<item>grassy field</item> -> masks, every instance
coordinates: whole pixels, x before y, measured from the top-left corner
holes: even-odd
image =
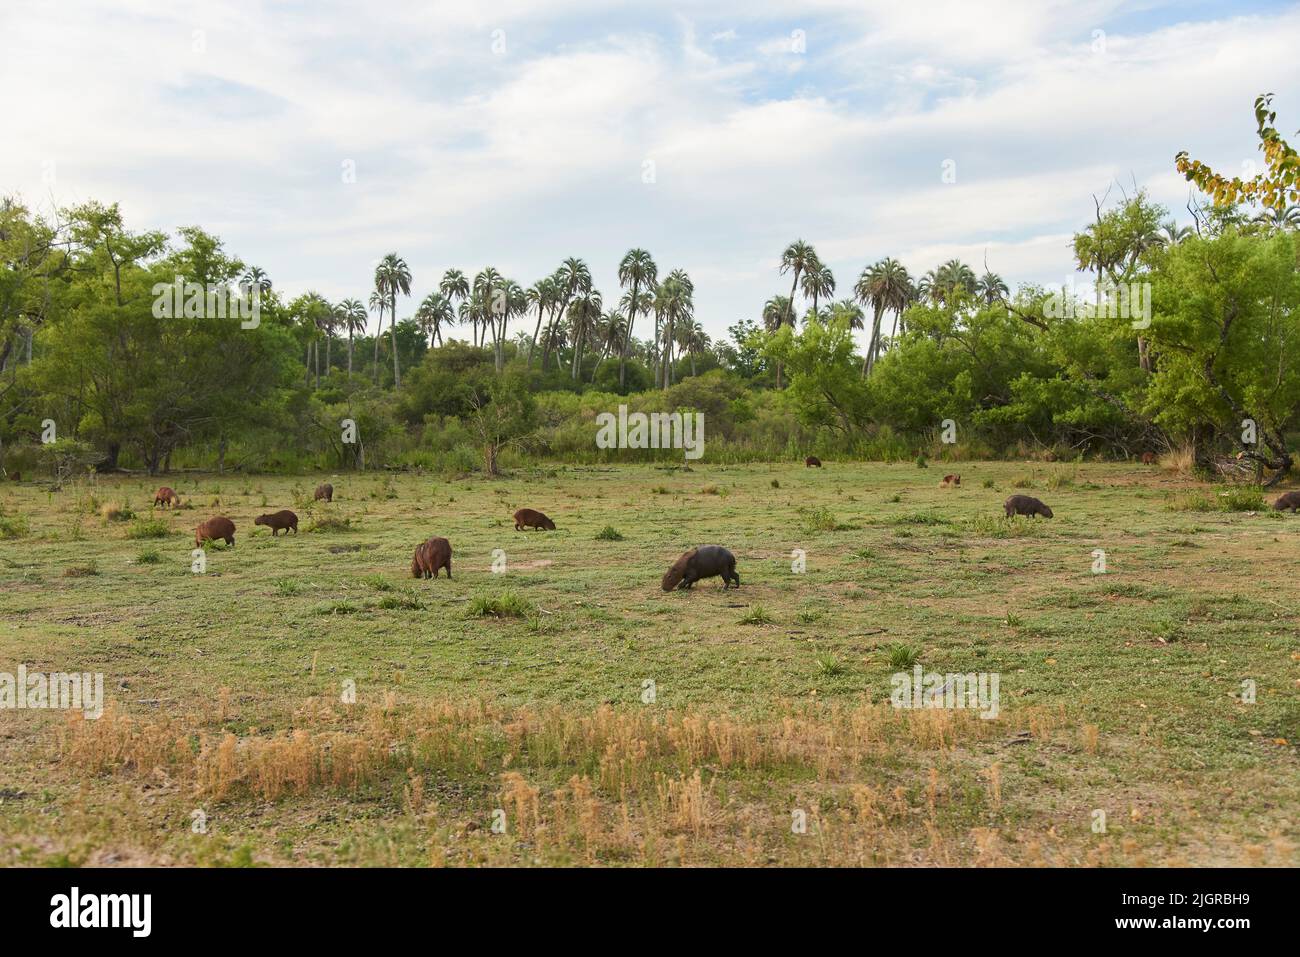
[[[1296,864],[1300,828],[1300,517],[1264,511],[1148,466],[963,463],[961,488],[939,489],[942,467],[828,463],[824,471],[791,466],[531,470],[500,480],[402,475],[168,478],[185,503],[174,513],[151,510],[155,480],[114,478],[53,491],[31,483],[0,490],[0,671],[102,671],[109,711],[97,721],[51,710],[0,710],[0,860],[7,864],[1053,864]],[[1001,711],[989,721],[969,710],[892,708],[891,676],[920,664],[927,672],[998,673]],[[725,592],[717,578],[669,595],[658,587],[663,571],[684,548],[714,541],[735,551],[743,587]],[[409,570],[414,544],[433,534],[451,539],[454,579],[414,581]],[[209,547],[204,574],[191,572],[193,526],[218,513],[236,521],[236,548]],[[1003,518],[1000,503],[1017,490],[1043,498],[1056,512],[1052,521]],[[300,513],[300,534],[275,539],[252,518],[288,506]],[[557,532],[515,532],[510,515],[523,505],[547,511]],[[336,485],[333,504],[308,501],[322,478]]]

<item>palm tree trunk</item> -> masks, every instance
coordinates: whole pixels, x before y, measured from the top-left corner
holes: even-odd
[[[794,298],[798,283],[799,271],[796,267],[794,271],[794,279],[792,286],[788,304],[788,309],[787,314],[788,322],[793,328],[794,322]]]
[[[394,388],[400,388],[400,374],[395,327],[396,323],[395,316],[395,291],[390,299],[390,333],[393,352],[393,357],[395,381]]]
[[[384,307],[381,306],[379,312],[379,321],[374,343],[374,357],[373,362],[374,368],[375,384],[378,385],[379,381],[379,364],[378,360],[379,352],[379,344],[382,337],[382,322]]]
[[[867,350],[863,370],[863,378],[869,376],[874,365],[876,351],[878,347],[879,334],[882,314],[882,310],[879,306],[874,309],[872,335]]]
[[[348,350],[348,380],[351,381],[353,370],[353,333],[351,329],[349,329]]]
[[[542,303],[539,301],[537,322],[535,328],[530,344],[527,360],[527,368],[531,371],[531,365],[539,333],[541,328],[543,307]]]
[[[635,316],[637,309],[637,299],[639,279],[634,278],[630,303],[628,322],[623,341],[620,347],[619,378],[619,391],[623,391],[625,387],[625,368],[628,351],[630,345]]]

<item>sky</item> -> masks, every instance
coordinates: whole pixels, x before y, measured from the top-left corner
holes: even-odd
[[[846,297],[864,266],[891,255],[917,275],[954,256],[997,272],[1010,284],[1066,282],[1073,275],[1070,236],[1094,218],[1094,198],[1142,188],[1187,223],[1188,185],[1173,168],[1180,149],[1226,172],[1259,162],[1252,101],[1271,91],[1284,135],[1300,126],[1300,4],[1275,2],[981,0],[837,0],[627,4],[572,0],[487,2],[179,0],[0,0],[0,191],[42,211],[92,199],[120,203],[129,228],[174,230],[196,224],[222,237],[229,252],[266,271],[282,294],[368,299],[375,262],[392,250],[407,259],[414,281],[406,316],[449,267],[472,273],[489,264],[527,287],[572,255],[585,259],[609,306],[618,295],[617,262],[633,246],[650,250],[662,274],[683,267],[695,281],[696,317],[714,338],[791,286],[779,272],[781,251],[796,238],[812,243]]]

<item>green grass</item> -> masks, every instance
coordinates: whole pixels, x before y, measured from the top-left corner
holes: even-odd
[[[551,468],[492,480],[412,474],[169,479],[192,508],[119,523],[77,506],[93,492],[101,502],[150,501],[158,481],[101,476],[95,489],[0,485],[0,668],[103,672],[110,707],[132,719],[135,735],[163,720],[159,748],[218,746],[228,732],[243,751],[256,743],[287,749],[297,728],[324,735],[328,768],[354,727],[361,742],[401,716],[426,715],[375,777],[262,800],[239,790],[200,799],[176,771],[139,773],[120,759],[90,771],[64,756],[65,715],[46,711],[3,712],[0,789],[28,796],[0,802],[0,835],[13,863],[427,864],[432,854],[455,863],[589,863],[582,839],[554,845],[493,835],[487,825],[517,772],[548,802],[575,777],[589,779],[601,806],[618,818],[625,787],[632,843],[621,851],[591,850],[591,863],[976,863],[975,828],[992,831],[1006,863],[1295,864],[1300,802],[1300,627],[1295,614],[1300,517],[1264,512],[1249,494],[1120,465],[1071,464],[1032,475],[1055,519],[1005,519],[1001,502],[1032,465],[964,462],[970,485],[944,491],[910,460],[895,464],[692,465],[692,470]],[[764,723],[764,741],[779,743],[817,717],[890,702],[892,676],[919,665],[928,673],[998,673],[1002,714],[940,744],[898,730],[864,735],[859,756],[848,730],[793,740],[775,763],[756,765],[650,752],[637,782],[622,783],[608,744],[632,751],[647,729],[619,722],[682,720],[681,746],[728,741],[728,721]],[[717,542],[736,553],[742,588],[725,590],[717,578],[668,594],[659,587],[664,570],[686,547]],[[324,480],[336,485],[337,501],[300,514],[311,527],[341,532],[284,538],[251,535],[255,515],[286,506]],[[413,580],[409,570],[413,546],[435,534],[451,540],[453,579]],[[208,548],[204,574],[191,572],[192,528],[217,513],[236,522],[237,548]],[[699,770],[708,813],[701,829],[673,824],[680,778]],[[830,839],[791,837],[789,808],[819,806]],[[519,506],[544,507],[559,533],[518,534],[509,517]],[[868,833],[856,817],[865,787],[888,823]],[[192,834],[188,814],[201,806],[214,821],[210,835]],[[1110,834],[1091,833],[1092,809],[1107,808]],[[463,733],[448,731],[451,712],[478,715]],[[667,822],[654,841],[641,814],[654,810]],[[1092,575],[1093,550],[1107,552],[1107,574]],[[356,705],[341,704],[342,682],[355,682]],[[806,573],[791,572],[793,550],[806,551]],[[616,730],[587,749],[601,720]],[[1255,682],[1256,704],[1240,700],[1245,679]],[[492,573],[495,551],[506,552],[505,574]],[[1163,507],[1173,502],[1209,502],[1205,510]],[[933,809],[927,797],[932,767],[939,781]],[[996,764],[1001,798],[988,797]]]

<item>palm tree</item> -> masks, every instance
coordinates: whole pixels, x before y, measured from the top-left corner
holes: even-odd
[[[429,340],[431,348],[436,340],[438,345],[442,345],[441,326],[454,324],[456,316],[451,304],[445,296],[439,292],[431,292],[422,301],[415,314],[415,319],[421,331]]]
[[[600,292],[589,287],[570,303],[567,313],[573,344],[572,375],[575,381],[581,368],[582,357],[587,340],[597,329],[603,306]]]
[[[348,333],[348,378],[351,379],[353,370],[353,343],[354,335],[364,332],[367,320],[366,308],[357,299],[349,298],[342,301],[337,308],[342,328]]]
[[[656,285],[657,279],[657,267],[648,251],[636,247],[628,251],[620,262],[618,269],[618,276],[621,287],[632,286],[626,299],[627,319],[627,328],[620,351],[619,364],[619,388],[621,393],[625,386],[625,365],[627,357],[627,348],[631,338],[637,311],[642,307],[644,301],[637,290]]]
[[[894,311],[897,317],[906,306],[911,297],[911,282],[906,269],[894,259],[886,258],[864,269],[854,288],[856,300],[872,309],[872,330],[862,369],[862,377],[868,376],[873,367],[881,345],[880,329],[881,318],[886,311]],[[941,281],[932,279],[930,285]]]
[[[848,329],[856,331],[864,329],[864,314],[857,302],[850,298],[846,298],[832,304],[829,311],[828,322],[833,323],[843,322]]]
[[[595,381],[596,373],[607,356],[612,350],[617,349],[621,358],[626,354],[628,328],[628,324],[621,313],[615,310],[608,310],[601,319],[600,327],[603,346],[601,355],[594,368],[591,382]]]
[[[978,281],[972,269],[967,265],[956,259],[952,259],[940,266],[935,275],[936,293],[941,303],[948,304],[963,295],[974,296],[976,292]]]
[[[788,271],[794,272],[789,299],[789,308],[785,323],[794,325],[793,302],[801,274],[820,268],[820,263],[812,246],[799,239],[788,246],[781,256],[780,274],[784,275]]]
[[[526,300],[529,306],[537,306],[537,323],[528,350],[527,366],[531,370],[531,363],[541,329],[544,311],[554,309],[558,304],[558,289],[553,277],[546,277],[536,282],[525,292]]]
[[[1251,221],[1277,229],[1300,228],[1300,205],[1278,205],[1280,206],[1265,208]],[[1186,232],[1191,232],[1189,227]]]
[[[382,328],[384,311],[387,306],[386,296],[377,287],[371,294],[368,301],[370,310],[378,313],[379,319],[374,342],[374,356],[373,360],[375,380],[375,385],[379,384],[379,344],[382,338]]]
[[[260,294],[268,292],[272,289],[272,282],[264,270],[256,266],[252,266],[242,276],[241,284],[250,290],[256,287]]]
[[[564,321],[570,307],[576,296],[585,296],[591,292],[591,279],[589,267],[581,258],[571,257],[563,262],[557,271],[554,278],[561,293],[561,304],[552,317],[551,323],[552,327]],[[576,347],[577,341],[575,336],[575,362],[572,368],[572,378],[577,379]],[[546,363],[546,355],[544,351],[543,368]]]
[[[1007,284],[1000,276],[987,270],[977,281],[975,287],[975,292],[988,306],[1005,298],[1009,291]]]
[[[462,302],[469,296],[470,288],[468,280],[460,270],[452,268],[445,272],[439,284],[439,292],[447,299],[449,303]]]
[[[762,314],[762,319],[764,326],[768,332],[777,332],[787,321],[787,317],[790,313],[790,298],[780,295],[775,295],[765,303]],[[776,364],[776,386],[778,390],[782,388],[782,364],[779,359]]]
[[[327,350],[325,368],[327,377],[332,365],[332,340],[335,329],[338,327],[340,319],[337,306],[329,306],[328,310],[322,310],[319,322],[320,327],[326,338]]]
[[[678,322],[693,318],[693,282],[684,270],[676,269],[659,286],[656,293],[656,309],[662,320],[663,353],[663,371],[662,388],[666,390],[672,385],[673,346],[676,340],[675,329]]]
[[[1180,227],[1174,219],[1170,219],[1162,223],[1158,239],[1160,244],[1166,246],[1176,245],[1193,235],[1193,229],[1189,226]],[[1300,207],[1296,207],[1297,213],[1300,214]]]
[[[375,272],[375,281],[376,289],[387,295],[390,315],[390,333],[393,352],[395,388],[400,388],[401,382],[395,330],[396,324],[396,299],[398,294],[409,296],[411,284],[411,273],[405,261],[395,253],[389,253],[381,261]]]
[[[812,310],[816,313],[820,296],[830,297],[835,291],[835,280],[832,272],[828,267],[818,263],[814,268],[810,268],[804,275],[801,284],[801,290],[805,296],[812,298]]]
[[[475,305],[472,316],[476,327],[480,321],[483,327],[482,344],[486,346],[488,330],[492,331],[494,354],[498,372],[501,367],[501,356],[499,348],[497,320],[507,311],[507,294],[504,277],[493,267],[489,266],[475,275],[472,285],[471,300]]]

